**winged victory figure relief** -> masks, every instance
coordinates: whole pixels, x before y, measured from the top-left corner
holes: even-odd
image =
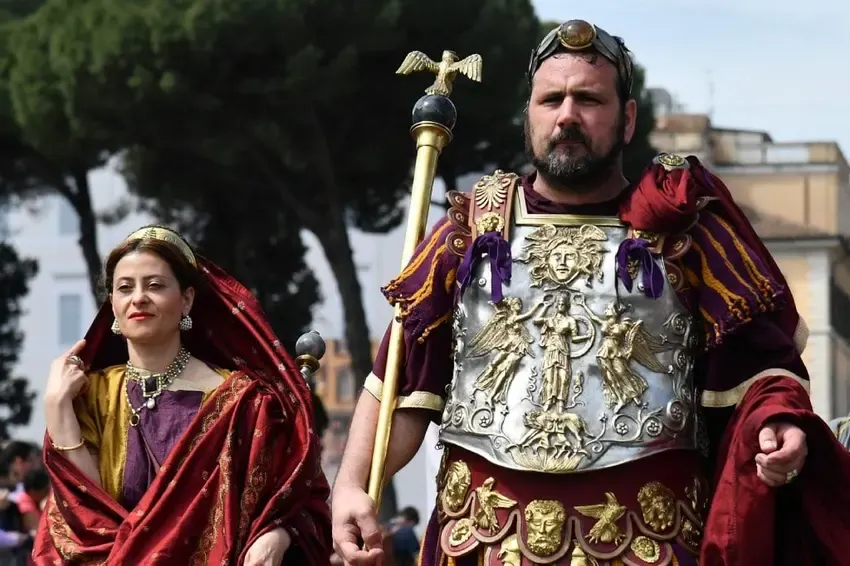
[[[544,301],[539,302],[527,313],[522,313],[522,300],[514,297],[507,297],[497,304],[490,303],[496,311],[480,331],[470,340],[468,358],[480,357],[497,352],[487,366],[476,379],[475,390],[488,391],[491,402],[506,402],[507,391],[519,362],[526,355],[534,356],[530,347],[534,340],[525,323],[547,305]]]
[[[642,321],[623,316],[627,308],[615,302],[608,304],[601,319],[587,309],[588,314],[601,326],[602,343],[596,355],[603,381],[603,387],[607,404],[617,412],[632,401],[640,406],[642,396],[648,388],[647,381],[630,366],[633,361],[656,373],[666,373],[667,369],[655,356],[670,348],[643,328]]]

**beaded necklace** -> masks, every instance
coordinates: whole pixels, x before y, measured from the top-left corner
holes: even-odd
[[[136,427],[140,421],[140,414],[143,409],[152,410],[156,408],[156,399],[183,373],[190,360],[190,354],[182,346],[175,359],[166,368],[164,372],[158,373],[146,372],[135,367],[128,361],[126,365],[126,372],[127,402],[131,412],[130,424]],[[140,384],[143,398],[146,399],[145,403],[137,408],[133,406],[130,396],[130,380]]]

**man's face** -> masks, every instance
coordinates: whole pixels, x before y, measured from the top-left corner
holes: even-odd
[[[562,188],[568,188],[572,191],[593,192],[597,185],[610,177],[620,165],[619,158],[625,145],[629,142],[634,132],[636,105],[635,100],[629,100],[623,108],[617,92],[617,73],[615,67],[604,57],[591,54],[559,54],[545,60],[534,77],[525,126],[526,150],[532,163],[543,176]]]
[[[34,453],[26,458],[16,458],[12,464],[11,469],[11,479],[15,482],[21,482],[30,471],[37,468],[39,464],[38,455]]]

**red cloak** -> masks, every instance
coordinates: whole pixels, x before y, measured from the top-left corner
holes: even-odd
[[[716,450],[715,487],[704,531],[700,566],[744,566],[765,565],[824,566],[846,564],[850,558],[850,454],[837,440],[825,422],[813,412],[806,389],[801,385],[808,380],[798,352],[792,346],[796,341],[800,319],[782,273],[723,183],[692,156],[685,167],[668,169],[657,163],[650,165],[621,208],[620,217],[635,229],[663,233],[688,232],[688,245],[698,245],[701,264],[681,265],[685,274],[690,270],[693,287],[680,293],[691,309],[716,323],[705,325],[706,355],[714,360],[703,387],[725,391],[748,385],[731,412],[717,413],[718,409],[706,409],[707,417],[722,432]],[[778,488],[767,487],[756,475],[755,455],[759,453],[758,433],[766,424],[784,422],[797,425],[807,434],[808,456],[800,476],[789,485]],[[772,342],[748,350],[734,341],[755,325],[761,338]],[[731,294],[740,299],[733,314],[719,299],[718,288],[727,299]],[[773,375],[762,367],[784,369]],[[728,241],[716,244],[721,234]],[[760,380],[747,381],[758,373]],[[705,218],[710,227],[700,226]],[[799,377],[789,378],[787,370]]]
[[[192,313],[195,329],[186,333],[186,347],[193,355],[215,366],[236,370],[201,408],[135,509],[128,511],[45,441],[45,460],[53,491],[38,529],[33,557],[36,564],[134,565],[141,564],[241,564],[250,545],[264,533],[282,526],[293,538],[284,560],[289,564],[326,566],[332,553],[328,504],[329,489],[320,464],[320,444],[312,425],[312,411],[309,390],[296,365],[272,332],[255,297],[242,285],[203,257],[196,257],[207,287],[198,291]],[[82,359],[92,371],[128,361],[126,343],[109,331],[114,318],[109,304],[103,305],[88,333]]]

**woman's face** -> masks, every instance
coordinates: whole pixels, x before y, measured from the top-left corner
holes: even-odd
[[[112,300],[112,308],[122,334],[129,341],[135,341],[139,343],[165,341],[179,332],[179,324],[182,316],[190,312],[194,296],[194,290],[189,288],[182,292],[173,271],[167,262],[157,255],[149,252],[131,252],[123,257],[117,262],[113,277]]]

